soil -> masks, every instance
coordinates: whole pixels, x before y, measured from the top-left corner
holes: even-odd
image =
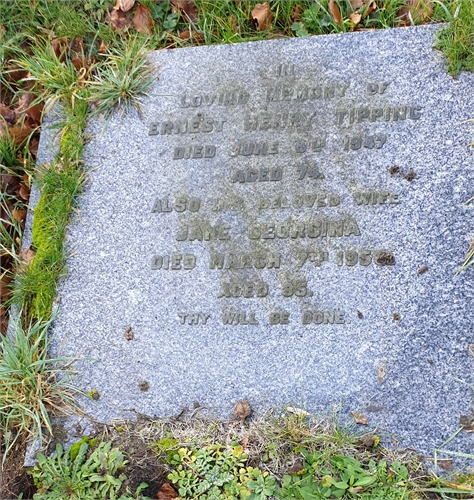
[[[31,499],[36,491],[33,480],[26,470],[23,466],[26,447],[26,443],[22,443],[16,447],[10,452],[4,465],[0,470],[0,498],[3,500],[16,499],[22,493],[22,499]]]

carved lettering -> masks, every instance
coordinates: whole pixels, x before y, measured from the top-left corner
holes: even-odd
[[[250,269],[254,268],[259,269],[276,269],[280,268],[281,260],[281,254],[272,252],[264,253],[234,253],[224,254],[212,252],[211,251],[209,267],[211,269]]]

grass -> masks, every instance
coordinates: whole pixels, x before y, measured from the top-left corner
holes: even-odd
[[[474,71],[474,2],[471,0],[459,0],[453,4],[449,17],[450,25],[446,28],[440,31],[437,41],[435,46],[443,51],[448,61],[447,69],[453,76],[457,76],[461,71]]]
[[[68,410],[75,410],[74,395],[79,392],[67,383],[67,375],[71,372],[67,365],[72,360],[63,358],[53,359],[48,358],[47,350],[49,344],[47,336],[47,332],[50,322],[32,322],[25,331],[18,321],[12,338],[4,337],[0,344],[1,361],[0,366],[0,424],[4,434],[4,450],[2,464],[8,453],[18,440],[22,440],[29,436],[42,442],[44,428],[52,435],[50,415],[60,414]]]
[[[96,104],[94,113],[109,116],[119,108],[122,114],[128,112],[131,107],[135,107],[140,113],[141,109],[141,98],[146,95],[156,77],[152,68],[147,64],[146,57],[148,50],[148,41],[143,38],[136,36],[126,40],[120,40],[116,46],[109,47],[106,54],[100,55],[104,60],[103,64],[98,65],[97,70],[88,86],[88,100]]]
[[[140,98],[150,87],[154,75],[146,64],[146,53],[150,48],[180,47],[199,44],[233,43],[279,37],[345,32],[357,29],[384,29],[402,24],[400,8],[406,5],[403,0],[379,0],[375,10],[368,1],[357,10],[361,20],[355,23],[349,0],[338,0],[341,23],[331,13],[329,0],[274,0],[270,2],[272,21],[263,31],[252,21],[253,2],[195,0],[199,18],[194,21],[182,13],[172,11],[169,1],[141,0],[150,10],[154,25],[151,36],[136,35],[132,24],[117,33],[106,22],[111,0],[18,0],[0,2],[0,17],[5,40],[1,43],[0,61],[6,70],[1,77],[2,96],[11,95],[14,103],[23,92],[35,92],[37,102],[47,103],[46,110],[57,104],[61,106],[64,118],[58,128],[60,150],[53,163],[39,167],[34,176],[42,195],[35,210],[33,245],[36,255],[30,264],[21,264],[17,259],[19,227],[14,218],[2,226],[0,253],[18,263],[11,301],[24,311],[22,327],[18,325],[13,339],[3,339],[0,365],[1,425],[6,434],[6,454],[20,437],[42,435],[42,426],[51,432],[50,414],[62,408],[74,409],[73,394],[65,382],[57,381],[61,370],[57,360],[47,359],[47,335],[58,279],[66,273],[67,250],[64,245],[65,230],[72,210],[86,178],[81,159],[85,141],[84,130],[88,118],[93,112],[108,116],[117,109],[125,113],[132,105],[140,109]],[[266,415],[248,426],[196,420],[183,424],[161,421],[148,424],[139,430],[140,436],[150,444],[171,435],[183,445],[197,447],[218,442],[225,444],[231,440],[249,443],[249,460],[281,481],[287,464],[300,459],[332,468],[335,457],[352,457],[365,467],[372,458],[376,464],[401,460],[408,471],[407,489],[416,492],[420,471],[419,461],[413,456],[395,457],[372,440],[366,441],[330,422],[284,413],[278,416]],[[456,76],[461,70],[474,70],[474,2],[470,0],[420,2],[420,8],[405,15],[404,24],[451,21],[450,26],[440,32],[437,45],[446,55],[450,72]],[[2,172],[16,172],[23,166],[18,161],[24,144],[18,145],[4,134],[0,141]],[[22,81],[11,81],[10,77],[20,69],[27,71]],[[444,484],[440,480],[430,485],[441,490]],[[464,267],[473,263],[471,250]],[[13,208],[3,207],[8,218]]]

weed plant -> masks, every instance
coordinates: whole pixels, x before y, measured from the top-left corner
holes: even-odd
[[[0,427],[4,435],[3,446],[3,462],[10,450],[18,440],[29,436],[42,442],[44,428],[52,434],[50,416],[76,411],[74,396],[80,392],[68,383],[68,376],[72,373],[70,365],[73,360],[69,358],[49,359],[47,353],[49,344],[47,336],[47,332],[50,322],[33,322],[25,331],[19,322],[17,322],[12,338],[3,337],[0,343]]]
[[[63,450],[61,444],[56,445],[56,454],[52,457],[48,457],[41,453],[37,454],[38,463],[31,472],[38,491],[34,496],[34,500],[120,500],[147,499],[139,493],[148,486],[143,482],[133,494],[124,485],[127,477],[123,470],[127,462],[122,452],[115,448],[111,450],[111,443],[101,443],[88,455],[89,446],[88,442],[82,442],[78,449],[74,446],[67,451]]]
[[[96,104],[95,113],[110,116],[116,109],[120,109],[122,114],[128,111],[133,106],[140,112],[140,98],[147,94],[155,78],[152,68],[147,64],[146,57],[149,50],[147,39],[138,36],[122,41],[116,45],[109,48],[107,54],[103,55],[105,61],[98,66],[92,80],[89,84],[89,101]]]
[[[435,47],[442,50],[448,60],[448,70],[453,76],[457,76],[461,71],[474,71],[474,2],[471,0],[459,0],[454,2],[450,6],[450,11],[446,8],[448,20],[450,21],[449,26],[439,32]]]

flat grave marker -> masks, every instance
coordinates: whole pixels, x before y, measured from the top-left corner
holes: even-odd
[[[149,57],[158,73],[151,95],[144,99],[143,115],[114,116],[104,130],[104,121],[92,120],[87,131],[91,136],[84,158],[90,177],[68,231],[69,248],[68,275],[59,288],[59,313],[52,329],[53,353],[92,358],[78,362],[75,383],[86,391],[97,390],[101,398],[81,401],[82,408],[99,421],[135,416],[131,410],[150,415],[170,416],[197,402],[227,416],[236,400],[247,399],[257,408],[291,403],[316,412],[338,405],[367,414],[370,424],[380,426],[426,454],[457,430],[460,415],[471,414],[471,390],[455,378],[471,382],[474,360],[468,351],[474,323],[472,270],[456,275],[472,236],[472,213],[463,205],[473,194],[473,124],[463,122],[474,117],[473,75],[461,75],[456,81],[445,72],[442,54],[432,49],[436,27],[414,28],[153,52]],[[44,132],[40,157],[48,159],[51,133]]]

